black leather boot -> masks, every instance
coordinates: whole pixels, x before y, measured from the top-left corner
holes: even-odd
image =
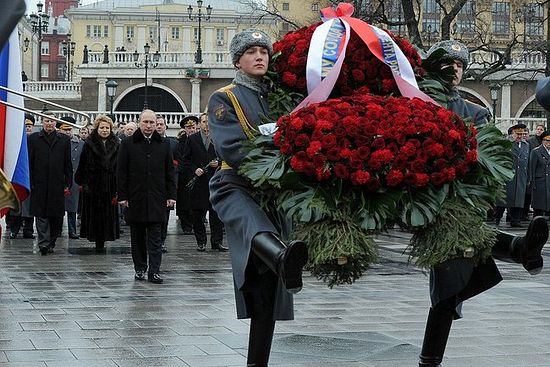
[[[444,308],[434,309],[435,308],[430,308],[426,326],[422,349],[419,359],[419,367],[440,367],[443,357],[454,316],[452,310]]]
[[[542,250],[548,239],[549,232],[547,222],[544,217],[536,217],[530,222],[525,236],[517,236],[507,233],[498,231],[497,236],[497,241],[493,247],[492,252],[493,257],[503,261],[521,263],[528,272],[533,275],[540,273],[543,266],[543,258],[541,254]]]
[[[263,232],[256,235],[252,240],[252,251],[273,271],[282,279],[288,292],[293,293],[298,293],[302,288],[302,270],[307,262],[308,256],[308,251],[304,242],[300,241],[293,241],[287,246],[271,232]]]
[[[247,367],[267,367],[269,359],[275,326],[275,321],[268,319],[261,319],[251,318],[250,326],[247,361]]]

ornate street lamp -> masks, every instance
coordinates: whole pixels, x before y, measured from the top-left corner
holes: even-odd
[[[147,99],[148,95],[148,83],[147,78],[149,65],[156,69],[160,60],[160,54],[157,50],[151,57],[150,50],[150,46],[147,42],[144,46],[144,56],[143,61],[139,62],[139,54],[137,50],[133,53],[134,57],[135,66],[139,68],[144,67],[145,71],[145,78],[144,101],[144,109],[148,108],[148,103]]]
[[[71,40],[71,34],[67,34],[67,40],[64,40],[62,43],[63,48],[63,52],[66,57],[67,63],[67,73],[66,78],[67,82],[72,80],[73,72],[73,66],[74,62],[75,61],[71,60],[71,56],[74,56],[76,46],[76,42],[72,41]]]
[[[493,107],[493,122],[496,123],[496,112],[498,97],[499,92],[501,88],[501,86],[497,83],[491,83],[489,84],[490,96],[492,101]]]
[[[30,21],[32,28],[33,34],[37,34],[38,38],[38,80],[41,81],[41,48],[42,36],[43,32],[47,32],[48,29],[49,15],[43,12],[43,3],[39,2],[37,5],[37,13],[32,13],[30,16]]]
[[[197,43],[197,48],[195,56],[195,64],[202,64],[202,60],[201,37],[201,23],[203,16],[207,22],[210,18],[213,9],[209,4],[206,8],[206,15],[202,11],[203,0],[197,0],[197,4],[198,8],[197,14],[193,17],[193,8],[190,4],[187,9],[190,20],[198,19],[198,35],[196,43]]]
[[[105,83],[107,91],[107,96],[109,97],[110,101],[110,113],[112,117],[113,115],[113,110],[114,98],[116,94],[118,83],[114,80],[110,79]]]

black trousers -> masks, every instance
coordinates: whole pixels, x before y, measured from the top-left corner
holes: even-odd
[[[36,224],[38,239],[38,244],[39,248],[49,247],[54,249],[56,240],[61,234],[63,222],[63,216],[59,217],[36,217]]]
[[[170,209],[167,209],[166,212],[165,222],[161,223],[161,245],[164,245],[167,235],[167,231],[168,223],[170,215]]]
[[[148,271],[149,274],[159,273],[162,258],[161,245],[161,222],[138,222],[134,223],[130,223],[131,235],[131,243],[132,257],[134,264],[135,271]]]
[[[23,226],[23,234],[27,236],[29,235],[33,235],[34,231],[34,217],[30,217],[14,216],[12,214],[11,219],[11,225],[10,227],[11,233],[18,234],[21,227],[22,224]]]
[[[523,208],[517,207],[512,207],[510,208],[509,209],[509,215],[511,218],[511,223],[520,223],[523,210]],[[494,214],[494,218],[499,220],[502,218],[505,208],[506,207],[497,206],[495,209]]]
[[[206,244],[207,242],[206,226],[203,220],[206,214],[207,209],[193,209],[193,228],[197,244]],[[223,225],[217,214],[214,210],[210,204],[208,209],[209,217],[209,222],[211,233],[211,243],[214,247],[222,243],[223,239]]]

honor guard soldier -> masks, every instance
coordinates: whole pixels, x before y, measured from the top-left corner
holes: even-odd
[[[217,91],[210,98],[208,106],[208,120],[212,141],[219,156],[223,160],[221,168],[210,181],[211,201],[220,218],[225,225],[233,271],[238,319],[251,318],[247,362],[247,366],[267,366],[275,324],[275,320],[293,320],[293,294],[302,289],[302,268],[306,264],[308,255],[305,243],[301,241],[286,243],[282,241],[289,235],[290,221],[280,213],[271,211],[259,205],[253,188],[246,179],[238,175],[238,168],[243,158],[242,141],[252,137],[260,124],[260,115],[268,115],[267,86],[263,81],[272,51],[271,41],[264,32],[257,30],[246,30],[235,35],[231,42],[230,48],[233,64],[239,69],[232,84]]]

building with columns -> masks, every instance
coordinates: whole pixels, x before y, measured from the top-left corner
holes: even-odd
[[[83,98],[79,101],[69,101],[71,106],[88,111],[104,111],[110,108],[105,86],[106,80],[113,79],[118,83],[117,94],[114,98],[113,109],[117,111],[141,111],[145,104],[153,110],[174,113],[199,113],[205,109],[210,94],[231,81],[236,72],[228,54],[228,43],[235,33],[247,28],[255,27],[260,28],[271,34],[277,34],[277,20],[272,16],[259,17],[253,8],[231,0],[205,0],[199,9],[198,4],[175,0],[107,0],[69,9],[64,13],[71,23],[71,38],[76,44],[74,79],[78,83]],[[200,50],[200,60],[196,56]]]

